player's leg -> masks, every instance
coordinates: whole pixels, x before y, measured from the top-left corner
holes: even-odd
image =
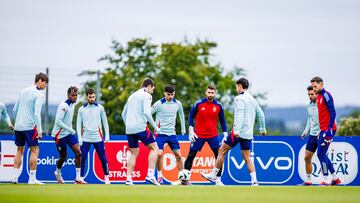
[[[189,152],[184,164],[184,167],[185,169],[190,171],[191,173],[191,167],[192,169],[193,162],[196,156],[197,152],[201,150],[206,141],[206,139],[202,138],[198,138],[195,142],[191,143]],[[181,180],[182,184],[187,185],[191,185],[191,183],[190,182],[185,180]]]
[[[58,183],[60,184],[64,184],[64,181],[62,177],[61,168],[62,168],[65,161],[66,161],[67,155],[67,147],[65,143],[66,143],[66,136],[65,138],[57,139],[55,139],[55,142],[57,150],[59,153],[59,157],[56,164],[56,170],[54,173],[54,174],[56,178]]]
[[[130,156],[128,160],[127,167],[127,179],[125,184],[128,185],[133,185],[132,178],[132,173],[134,169],[137,157],[139,153],[139,148],[137,135],[135,134],[131,135],[127,135],[128,143],[130,152]]]
[[[25,137],[27,144],[30,149],[30,155],[29,166],[30,170],[29,179],[29,184],[43,184],[43,183],[37,180],[36,177],[37,163],[39,152],[39,146],[37,136],[37,130],[35,129],[36,130],[25,131]]]
[[[103,170],[105,177],[104,176],[105,184],[110,184],[109,175],[109,171],[108,162],[106,156],[104,142],[102,141],[100,142],[94,143],[94,146],[97,154],[102,164],[102,165]]]
[[[319,184],[322,185],[329,185],[328,180],[328,174],[329,176],[328,169],[328,163],[329,159],[328,159],[326,154],[329,146],[324,141],[323,134],[324,136],[325,131],[321,131],[319,135],[318,145],[317,152],[317,156],[320,162],[322,172],[324,180]]]
[[[218,156],[218,151],[221,145],[220,143],[221,143],[218,136],[208,139],[207,140],[208,143],[211,149],[212,150],[216,160]],[[217,176],[219,179],[219,181],[222,173],[222,164],[219,169],[220,169],[217,174]]]
[[[252,140],[242,139],[240,137],[240,141],[241,152],[243,159],[247,165],[249,173],[251,177],[251,182],[252,186],[258,186],[258,183],[256,175],[255,167],[253,162],[251,158],[251,152]]]
[[[72,135],[68,135],[68,141],[67,143],[72,150],[75,156],[76,175],[75,181],[79,183],[84,183],[86,182],[82,182],[81,173],[81,165],[82,153],[79,144],[78,139],[76,134]]]
[[[336,185],[341,184],[341,180],[337,177],[335,170],[331,161],[328,157],[327,155],[326,157],[328,160],[328,168],[331,174],[332,178],[331,184],[332,186]],[[336,130],[333,130],[333,136],[335,136],[336,132]]]
[[[156,163],[157,173],[157,181],[161,184],[163,183],[162,172],[162,156],[164,148],[164,146],[167,141],[167,135],[163,135],[159,134],[156,138],[156,142],[158,146],[159,150],[158,149],[158,154]]]
[[[90,151],[91,143],[83,141],[82,145],[80,146],[81,154],[81,167],[80,174],[81,178],[79,178],[83,181],[84,181],[85,173],[85,168],[88,155],[89,149]]]
[[[184,169],[184,164],[182,158],[182,156],[180,150],[180,145],[178,140],[176,136],[177,135],[173,135],[169,136],[168,142],[167,142],[169,146],[173,152],[175,156],[178,169],[180,170]]]
[[[216,182],[218,175],[220,174],[221,177],[221,169],[223,165],[224,159],[229,150],[235,146],[236,146],[239,140],[237,139],[239,138],[235,138],[233,133],[231,133],[226,137],[224,138],[222,143],[218,151],[216,156],[217,156],[214,168],[213,168],[211,173],[209,174],[201,173],[202,176],[211,182]],[[213,150],[214,154],[215,156],[215,152]]]
[[[302,185],[308,186],[306,185],[312,185],[312,183],[311,178],[313,169],[312,164],[312,158],[317,148],[317,136],[310,136],[309,135],[308,140],[306,147],[304,161],[305,161],[306,179],[304,183]]]
[[[15,131],[15,144],[17,147],[17,151],[14,160],[14,172],[13,176],[12,183],[17,184],[18,182],[18,178],[20,174],[20,169],[19,169],[22,163],[22,158],[24,151],[25,141],[25,137],[22,131]]]

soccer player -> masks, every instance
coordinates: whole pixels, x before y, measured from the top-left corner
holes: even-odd
[[[240,142],[241,153],[244,160],[247,165],[251,178],[251,186],[258,186],[254,164],[250,156],[251,149],[252,145],[253,136],[253,132],[255,121],[256,115],[258,119],[260,126],[259,130],[262,135],[266,135],[265,122],[265,117],[263,112],[257,101],[253,97],[247,90],[249,86],[248,80],[244,78],[240,78],[240,79],[236,81],[236,90],[239,95],[235,97],[234,106],[234,124],[232,132],[225,138],[219,150],[219,154],[217,158],[215,166],[210,174],[202,173],[202,176],[211,182],[216,182],[217,179],[216,176],[223,164],[225,155],[229,150],[233,148]]]
[[[56,147],[59,153],[59,159],[57,160],[56,169],[54,173],[57,180],[59,184],[65,184],[61,173],[61,169],[67,157],[67,144],[71,148],[75,155],[76,175],[75,184],[85,184],[80,177],[81,157],[81,153],[79,145],[78,138],[75,131],[72,127],[72,123],[75,105],[77,100],[78,92],[78,88],[74,86],[70,86],[67,91],[67,99],[58,105],[55,121],[55,124],[52,131],[52,136],[55,140]]]
[[[91,145],[93,145],[100,160],[102,164],[104,175],[105,184],[110,184],[108,162],[106,157],[105,150],[104,141],[107,142],[109,141],[109,127],[105,111],[103,106],[95,102],[96,96],[94,89],[87,89],[86,92],[86,96],[87,102],[83,106],[79,108],[77,118],[77,131],[79,142],[81,146],[81,152],[82,156],[81,161],[81,178],[84,183],[85,181],[83,180],[85,173],[85,165],[87,158],[88,153],[90,149]],[[105,132],[105,139],[103,136],[103,127]]]
[[[189,127],[189,139],[191,142],[190,150],[185,163],[185,169],[190,171],[192,167],[193,161],[196,156],[197,152],[201,150],[206,141],[207,142],[214,154],[216,159],[218,155],[218,150],[220,146],[220,142],[217,131],[217,123],[219,118],[222,130],[224,136],[227,136],[227,128],[225,119],[224,112],[222,105],[216,100],[214,98],[216,94],[216,87],[213,85],[209,85],[205,92],[206,98],[203,98],[195,103],[191,110],[188,121]],[[223,185],[219,177],[216,181],[216,185]],[[191,184],[190,182],[186,181],[182,181],[182,184]],[[221,170],[218,170],[217,176],[220,177],[221,175]]]
[[[175,156],[178,168],[180,170],[184,169],[182,158],[180,151],[180,145],[176,135],[175,127],[177,114],[179,114],[181,126],[181,133],[183,136],[186,132],[185,125],[185,121],[183,109],[182,105],[180,101],[175,99],[175,88],[171,85],[166,85],[164,92],[164,97],[155,103],[152,107],[152,114],[156,114],[156,120],[155,122],[159,128],[160,127],[161,131],[157,132],[156,141],[159,148],[159,151],[156,164],[158,177],[158,182],[162,185],[163,181],[161,170],[162,168],[162,156],[165,144],[168,144],[172,150]]]
[[[307,123],[304,131],[301,136],[302,140],[303,139],[309,134],[309,136],[306,147],[305,156],[304,161],[305,159],[306,178],[305,182],[301,185],[307,186],[312,185],[311,177],[312,171],[312,158],[318,146],[318,135],[320,131],[319,125],[318,114],[317,102],[316,101],[317,96],[312,86],[308,86],[307,89],[310,102],[307,106],[308,116]]]
[[[151,114],[151,110],[152,94],[155,88],[155,84],[153,80],[147,77],[142,83],[142,88],[131,94],[128,99],[123,110],[122,114],[122,118],[125,124],[128,143],[130,149],[131,155],[128,161],[127,170],[127,176],[126,185],[133,185],[132,178],[132,173],[135,165],[136,159],[139,153],[139,146],[138,142],[139,140],[150,149],[148,160],[148,173],[145,181],[155,185],[160,185],[157,181],[154,175],[154,170],[158,152],[158,147],[152,134],[147,126],[148,121],[152,126],[156,132],[161,132],[155,123],[153,119]]]
[[[11,130],[14,130],[14,127],[7,112],[7,110],[5,104],[0,102],[0,122],[1,120],[5,120],[5,121]],[[1,164],[1,139],[0,141],[0,166]]]
[[[30,150],[30,161],[29,159],[30,173],[28,183],[31,184],[44,184],[37,180],[36,177],[37,162],[39,151],[38,140],[42,138],[41,113],[41,109],[44,99],[44,95],[39,91],[45,89],[49,81],[48,77],[45,73],[40,73],[35,76],[35,84],[22,90],[19,95],[19,97],[13,109],[15,117],[15,143],[17,147],[17,151],[14,160],[14,175],[12,183],[17,184],[20,170],[19,169],[22,163],[22,156],[24,152],[24,146],[26,142]]]
[[[317,102],[319,121],[320,129],[319,138],[318,142],[317,155],[319,159],[322,171],[324,177],[324,181],[319,185],[328,185],[327,179],[328,175],[328,171],[330,171],[332,178],[330,185],[337,185],[341,183],[340,179],[337,177],[332,163],[326,154],[333,138],[335,136],[337,127],[336,124],[336,113],[334,105],[334,100],[330,93],[324,89],[323,82],[322,78],[318,77],[314,77],[311,81],[311,84],[314,90],[317,94]]]

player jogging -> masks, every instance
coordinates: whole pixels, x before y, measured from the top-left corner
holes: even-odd
[[[247,165],[249,173],[251,177],[251,186],[258,186],[254,164],[250,156],[251,149],[252,145],[254,124],[255,124],[255,119],[257,116],[260,124],[260,132],[262,135],[266,135],[265,122],[265,117],[263,112],[257,101],[253,97],[247,90],[249,86],[248,80],[244,78],[240,78],[240,79],[236,81],[236,90],[239,95],[235,97],[234,106],[234,124],[232,132],[225,138],[219,150],[219,154],[216,160],[216,164],[212,171],[212,173],[208,174],[202,173],[202,176],[211,182],[215,182],[220,178],[216,178],[216,176],[220,170],[223,164],[225,155],[229,150],[233,148],[240,142],[241,153],[244,160]]]
[[[59,104],[57,111],[55,120],[55,124],[52,131],[52,136],[55,140],[56,147],[59,153],[59,158],[56,164],[56,170],[54,173],[58,183],[60,184],[64,184],[64,180],[62,176],[61,169],[63,165],[67,158],[67,146],[69,146],[75,155],[76,176],[75,180],[75,184],[85,184],[81,179],[80,173],[81,161],[81,153],[79,145],[78,138],[75,131],[72,127],[72,123],[75,105],[77,100],[78,92],[78,88],[74,86],[70,86],[67,91],[67,99]]]
[[[142,83],[142,88],[131,94],[128,99],[123,110],[122,114],[122,118],[125,124],[126,129],[126,133],[131,154],[128,160],[127,171],[127,176],[126,185],[133,185],[132,177],[132,173],[135,166],[136,159],[139,153],[139,146],[138,142],[139,140],[150,149],[148,160],[148,171],[146,181],[152,184],[156,185],[160,185],[157,181],[154,175],[154,170],[158,152],[158,147],[152,134],[147,126],[148,121],[152,126],[156,132],[160,132],[160,130],[156,125],[152,117],[151,112],[152,93],[155,88],[155,84],[152,79],[146,78]]]
[[[49,80],[46,74],[40,73],[35,76],[35,85],[28,87],[24,89],[20,92],[19,97],[13,109],[15,117],[15,144],[17,147],[17,151],[14,160],[14,174],[12,183],[17,184],[20,170],[19,169],[22,163],[22,155],[23,157],[25,142],[30,149],[30,157],[29,162],[30,170],[28,184],[44,184],[37,180],[36,177],[37,161],[39,153],[38,140],[42,138],[41,113],[41,109],[44,99],[44,95],[40,91],[46,89]]]
[[[195,103],[191,110],[188,121],[189,125],[189,139],[191,142],[190,150],[185,163],[185,169],[190,171],[192,167],[193,161],[196,156],[197,152],[201,150],[206,141],[207,142],[214,154],[216,159],[218,155],[218,150],[220,146],[220,142],[217,131],[217,125],[219,118],[222,130],[224,136],[227,136],[227,130],[223,107],[218,101],[214,99],[216,92],[216,87],[213,85],[209,85],[205,92],[206,98],[203,98]],[[216,182],[217,185],[223,185],[220,179],[219,177]],[[220,178],[221,174],[221,166],[217,174]],[[183,184],[192,184],[187,181],[183,181]]]
[[[329,147],[336,133],[337,126],[336,125],[336,114],[333,97],[329,92],[324,89],[323,84],[323,80],[319,77],[315,77],[311,80],[311,84],[314,90],[317,94],[317,102],[319,121],[320,129],[317,153],[320,163],[322,172],[324,177],[324,181],[319,185],[328,185],[327,179],[328,175],[328,171],[330,171],[332,178],[330,185],[337,185],[341,183],[340,179],[336,175],[333,165],[330,159],[328,158],[327,153]]]
[[[179,171],[183,169],[183,164],[182,157],[180,151],[180,145],[176,135],[175,127],[177,114],[179,114],[181,126],[181,133],[183,136],[186,132],[185,127],[185,121],[183,109],[182,105],[180,101],[175,99],[175,88],[171,85],[165,85],[164,96],[165,97],[154,103],[152,107],[152,114],[156,114],[156,120],[155,122],[160,129],[160,132],[156,132],[156,141],[159,148],[159,151],[156,166],[157,167],[158,181],[161,185],[163,182],[161,170],[162,168],[162,154],[164,149],[164,145],[168,144],[175,156],[177,165]]]
[[[87,103],[80,107],[78,111],[77,120],[77,126],[76,126],[79,142],[81,146],[81,152],[82,156],[81,161],[81,179],[84,183],[85,167],[87,158],[91,145],[93,145],[98,156],[101,162],[104,174],[105,184],[110,184],[109,175],[109,170],[107,158],[106,159],[104,140],[105,142],[109,141],[109,128],[105,110],[103,106],[95,102],[96,96],[94,89],[86,89],[86,95]],[[105,138],[103,135],[103,128],[105,133]]]

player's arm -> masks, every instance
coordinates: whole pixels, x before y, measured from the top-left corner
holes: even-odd
[[[234,135],[238,137],[240,136],[240,131],[243,125],[245,118],[245,104],[241,99],[237,99],[239,100],[235,101],[234,108]]]
[[[259,123],[259,126],[260,124],[259,130],[262,135],[266,135],[265,119],[265,116],[263,111],[259,104],[257,102],[256,113]]]
[[[109,133],[109,127],[107,118],[106,113],[103,106],[101,106],[102,110],[101,108],[101,118],[102,124],[104,128],[105,134],[105,141],[109,141],[110,140]]]
[[[122,112],[122,118],[124,123],[126,123],[126,118],[127,112],[128,104],[127,101]]]
[[[324,100],[330,115],[330,120],[329,124],[328,129],[331,129],[334,125],[336,117],[336,113],[334,105],[333,97],[329,94],[326,91],[323,96],[324,98]]]
[[[306,137],[306,136],[308,133],[310,129],[310,115],[308,115],[307,122],[306,121],[306,126],[301,137]]]
[[[18,98],[13,108],[14,119],[16,119],[17,114],[19,105],[20,97],[20,93],[18,97]]]
[[[221,104],[220,106],[220,111],[218,117],[219,115],[220,125],[221,123],[222,132],[225,134],[227,134],[227,127],[225,117],[224,110]]]
[[[35,121],[38,133],[39,138],[43,137],[42,136],[42,132],[41,117],[41,110],[43,102],[43,96],[37,96],[35,100],[35,107],[34,109]]]
[[[159,109],[161,103],[162,102],[158,101],[154,103],[151,109],[151,113],[152,115],[157,113]]]
[[[151,104],[152,98],[150,94],[149,96],[145,97],[143,101],[143,105],[144,115],[146,118],[146,119],[157,133],[158,132],[160,131],[158,127],[156,125],[152,117],[151,112]]]
[[[77,119],[77,124],[76,126],[78,138],[79,144],[82,145],[82,107],[78,110]]]
[[[1,115],[1,116],[5,121],[7,123],[11,130],[15,129],[14,128],[12,124],[9,116],[7,112],[6,106],[1,104],[2,106],[2,108],[0,106],[0,110],[1,108],[2,110]]]
[[[56,125],[70,132],[70,134],[74,135],[76,132],[70,125],[70,127],[66,125],[63,121],[63,120],[65,116],[68,111],[68,107],[67,104],[63,103],[64,104],[60,104],[55,120],[55,125]]]
[[[186,134],[185,118],[182,104],[180,102],[178,103],[179,105],[178,112],[180,120],[181,126],[181,133],[182,135]]]

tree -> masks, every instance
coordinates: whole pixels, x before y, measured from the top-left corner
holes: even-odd
[[[338,133],[339,135],[346,136],[353,136],[355,135],[360,136],[360,110],[355,110],[347,117],[342,118],[340,122]]]
[[[126,101],[130,94],[140,88],[142,80],[147,77],[154,79],[156,87],[153,97],[153,102],[163,97],[163,90],[166,84],[173,84],[176,88],[176,98],[182,102],[187,119],[190,110],[195,101],[203,97],[207,85],[212,84],[216,85],[218,92],[217,99],[224,105],[228,126],[232,126],[232,103],[233,99],[236,94],[235,90],[234,81],[244,73],[243,69],[236,67],[229,72],[225,72],[223,66],[219,63],[213,63],[211,51],[216,48],[217,44],[206,40],[198,40],[193,43],[186,41],[179,43],[166,43],[158,45],[154,44],[148,39],[135,39],[128,42],[126,46],[114,40],[111,47],[112,53],[101,58],[100,61],[105,62],[107,67],[101,77],[101,99],[104,103],[111,129],[111,134],[123,134],[125,127],[121,117],[121,113]],[[83,87],[94,87],[95,81],[89,81]],[[94,72],[89,71],[84,74],[93,74]],[[181,127],[177,124],[177,128]]]

